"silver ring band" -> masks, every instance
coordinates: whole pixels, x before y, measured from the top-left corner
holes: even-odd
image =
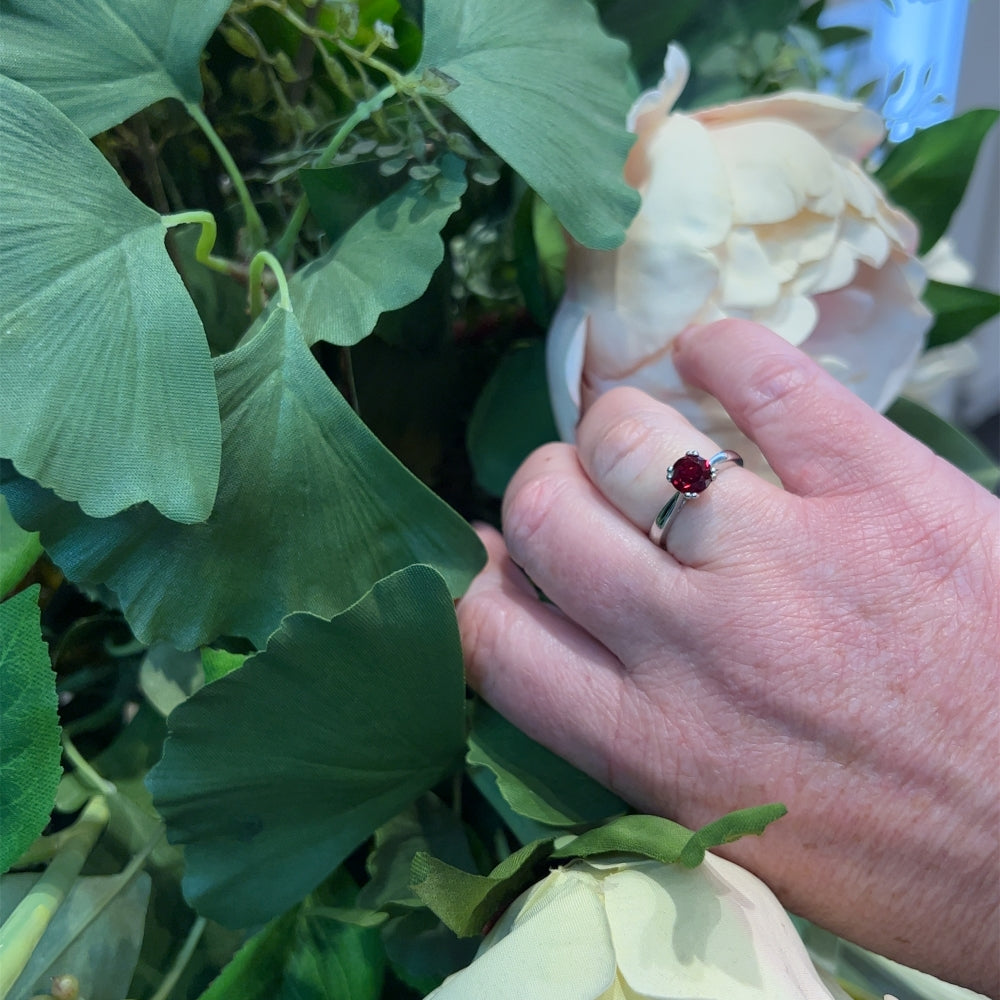
[[[720,469],[728,463],[743,466],[743,458],[733,450],[722,450],[706,461],[697,451],[689,451],[668,468],[666,477],[676,491],[661,509],[654,520],[649,533],[650,539],[658,546],[666,548],[666,540],[669,529],[684,505],[690,500],[697,498],[715,479]]]

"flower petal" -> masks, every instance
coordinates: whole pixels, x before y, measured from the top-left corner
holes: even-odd
[[[925,335],[933,320],[930,312],[914,295],[904,268],[892,261],[878,271],[862,264],[851,286],[815,297],[820,317],[813,332],[802,345],[802,349],[873,407],[883,412],[897,396],[922,350]]]
[[[696,112],[696,117],[705,124],[712,126],[746,120],[754,121],[769,118],[786,121],[812,134],[833,152],[857,161],[864,160],[879,144],[886,133],[881,117],[875,112],[858,103],[827,95],[798,91],[789,91],[777,95],[729,103]]]
[[[678,45],[670,44],[664,62],[664,74],[656,88],[645,92],[635,101],[627,116],[627,127],[638,136],[627,158],[624,173],[626,183],[639,190],[647,179],[650,167],[649,143],[662,123],[666,120],[689,77],[690,65],[684,50]]]
[[[922,259],[928,278],[935,281],[957,285],[968,285],[975,279],[975,270],[972,265],[958,254],[954,241],[949,237],[941,237]]]
[[[843,210],[843,195],[834,170],[834,162],[829,152],[811,135],[789,123],[776,120],[760,120],[717,127],[712,130],[711,139],[728,172],[733,203],[733,219],[736,224],[765,224],[786,221],[805,209],[832,216]]]
[[[516,901],[485,939],[473,963],[465,969],[449,977],[426,1000],[553,1000],[594,1000],[612,985],[617,973],[608,924],[594,878],[568,869],[557,869]]]
[[[697,869],[651,863],[637,865],[604,878],[602,886],[619,970],[629,989],[649,1000],[831,1000],[790,920],[766,885],[746,870],[710,854]]]
[[[723,309],[750,309],[773,305],[781,291],[779,281],[754,231],[748,227],[739,227],[731,231],[725,245],[725,251],[722,260],[722,280],[719,300]]]
[[[564,297],[554,317],[548,333],[546,348],[547,377],[551,404],[557,429],[562,440],[573,441],[580,414],[580,391],[584,360],[588,317],[586,309],[574,299]]]
[[[656,87],[643,93],[633,104],[627,116],[627,126],[630,131],[640,133],[652,126],[670,112],[687,83],[690,73],[690,64],[686,53],[679,45],[671,43],[668,47],[664,60],[664,73]]]
[[[722,245],[730,229],[730,204],[725,173],[710,140],[700,125],[681,115],[674,115],[658,130],[650,145],[654,167],[642,192],[642,207],[629,229],[625,244],[615,253],[615,293],[606,305],[621,317],[624,327],[606,331],[598,320],[588,345],[587,364],[606,376],[620,374],[665,345],[695,317],[716,289],[720,267],[714,249]]]

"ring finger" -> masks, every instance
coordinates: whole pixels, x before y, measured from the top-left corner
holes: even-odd
[[[595,487],[581,467],[575,449],[565,444],[549,444],[536,451],[525,461],[508,486],[504,499],[503,520],[504,538],[513,561],[524,570],[535,585],[571,619],[625,661],[645,649],[646,640],[662,643],[660,632],[664,618],[673,616],[673,609],[690,607],[691,588],[676,564],[650,542]]]
[[[790,499],[781,490],[724,458],[712,463],[719,480],[704,479],[690,490],[700,490],[694,498],[678,497],[678,491],[667,478],[668,468],[674,468],[680,484],[682,464],[696,471],[721,452],[715,444],[680,415],[635,389],[623,388],[604,393],[588,410],[576,432],[580,463],[599,492],[643,533],[647,533],[669,500],[673,508],[659,542],[679,563],[692,568],[716,568],[730,561],[743,562],[748,554],[759,553],[761,532],[768,530],[777,510],[776,499]],[[687,453],[696,452],[701,462],[688,460]]]

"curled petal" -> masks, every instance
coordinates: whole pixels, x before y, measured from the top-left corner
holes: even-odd
[[[734,102],[696,112],[696,117],[707,125],[759,119],[775,119],[788,122],[812,134],[833,152],[856,161],[863,160],[881,143],[885,135],[885,127],[880,116],[860,103],[811,92],[789,91],[780,94]]]
[[[690,73],[690,65],[687,55],[681,47],[670,43],[664,61],[664,73],[656,88],[646,91],[633,103],[627,118],[627,126],[630,131],[641,133],[655,123],[657,119],[667,117],[687,83]]]

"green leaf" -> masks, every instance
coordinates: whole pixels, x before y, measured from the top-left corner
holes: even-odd
[[[61,749],[54,675],[40,628],[40,613],[37,603],[40,587],[36,584],[0,604],[0,703],[3,707],[3,723],[0,727],[0,871],[6,871],[42,831],[49,819],[61,773]]]
[[[298,177],[309,200],[310,210],[331,241],[339,240],[372,207],[388,198],[399,184],[398,179],[387,177],[379,172],[379,160],[367,160],[326,168],[303,168],[298,171]],[[413,185],[413,192],[417,195],[423,186]],[[438,193],[431,191],[432,198]]]
[[[199,651],[179,651],[168,643],[156,643],[148,649],[139,666],[138,684],[150,705],[165,717],[206,682]]]
[[[747,835],[759,835],[768,824],[784,815],[787,811],[782,804],[771,804],[734,811],[694,832],[665,818],[648,815],[632,815],[621,817],[569,840],[561,841],[552,854],[553,859],[567,859],[608,853],[619,854],[634,853],[665,863],[679,862],[686,867],[696,867],[702,862],[706,849],[736,840]]]
[[[209,683],[222,677],[243,665],[247,658],[246,654],[233,653],[223,649],[217,649],[205,646],[201,651],[201,660],[205,683]]]
[[[643,80],[651,82],[662,74],[664,57],[669,43],[679,38],[679,34],[697,10],[700,0],[672,0],[670,4],[652,3],[647,0],[596,0],[601,19],[609,33],[626,41],[629,46],[633,62]]]
[[[673,863],[679,860],[682,851],[694,832],[663,817],[647,815],[626,815],[564,842],[553,853],[553,858],[566,859],[609,853],[623,854],[628,853],[637,854],[666,863]]]
[[[480,394],[468,424],[466,442],[476,481],[486,491],[497,497],[501,497],[514,472],[531,451],[547,442],[559,439],[552,414],[546,376],[545,346],[543,341],[537,340],[514,345],[504,357]]]
[[[70,972],[79,980],[81,997],[91,1000],[119,1000],[126,995],[139,957],[151,887],[150,875],[141,871],[107,876],[85,876],[76,879],[33,951],[11,995],[11,999],[49,994],[53,976]],[[30,890],[38,878],[37,874],[11,874],[0,879],[0,919],[5,919],[14,907]]]
[[[563,828],[595,823],[627,811],[627,805],[615,795],[567,762],[528,737],[485,703],[478,703],[476,708],[466,761],[472,768],[483,767],[495,774],[503,798],[520,814],[541,823]]]
[[[165,250],[162,218],[129,193],[111,166],[78,129],[42,97],[18,83],[0,77],[0,138],[7,166],[0,177],[0,282],[5,291],[0,311],[0,419],[3,455],[12,459],[19,470],[95,517],[105,517],[147,500],[170,518],[188,523],[205,520],[211,511],[219,478],[220,444],[219,413],[208,348],[197,312]]]
[[[4,44],[0,51],[0,71],[44,95],[89,136],[102,132],[162,98],[173,97],[185,103],[199,104],[202,94],[200,63],[202,49],[231,4],[228,0],[64,0],[4,0]]]
[[[25,575],[41,554],[43,549],[37,533],[24,531],[15,521],[4,498],[0,495],[0,597],[6,594],[23,579]]]
[[[196,252],[203,228],[199,223],[173,226],[167,238],[171,256],[202,321],[212,355],[231,351],[247,332],[247,289],[228,274],[223,274],[197,261]]]
[[[994,109],[978,109],[919,131],[891,151],[875,175],[892,201],[912,214],[921,226],[920,254],[927,253],[944,233],[954,212],[960,203],[974,167],[979,147],[1000,113]]]
[[[209,643],[221,635],[246,636],[260,649],[287,613],[304,610],[330,618],[356,601],[379,579],[412,563],[429,563],[440,572],[457,598],[485,561],[481,543],[467,523],[400,465],[359,420],[312,357],[290,312],[276,307],[256,335],[237,350],[214,360],[223,419],[223,469],[216,507],[206,524],[187,527],[167,521],[146,505],[97,522],[28,480],[0,470],[0,481],[15,516],[25,526],[39,531],[53,561],[76,582],[104,583],[114,591],[135,634],[146,644],[164,638],[182,650]]]
[[[457,867],[470,868],[475,866],[461,820],[435,796],[427,793],[375,831],[374,846],[366,864],[372,879],[362,888],[357,901],[359,906],[374,909],[394,904],[393,910],[401,904],[407,906],[421,905],[410,887],[410,870],[414,856],[420,851],[427,851]]]
[[[994,491],[1000,483],[1000,468],[993,459],[980,445],[957,428],[914,401],[901,397],[892,404],[885,415],[902,429],[925,444],[938,455],[954,465],[988,490]]]
[[[760,836],[769,824],[787,814],[787,808],[782,804],[776,803],[734,811],[698,829],[689,839],[682,849],[678,860],[685,867],[694,868],[701,864],[708,849],[732,842],[748,835]]]
[[[462,938],[482,934],[502,910],[530,885],[538,880],[552,851],[552,840],[542,840],[526,845],[503,861],[487,876],[475,875],[454,867],[422,851],[415,856],[411,870],[411,879],[415,892],[446,926]]]
[[[281,987],[285,962],[295,943],[297,924],[301,907],[295,906],[286,913],[274,919],[247,941],[201,995],[200,1000],[273,1000]]]
[[[344,870],[338,870],[330,880],[314,893],[301,909],[291,952],[286,961],[281,989],[275,996],[275,1000],[376,1000],[380,997],[384,975],[385,953],[377,930],[339,921],[321,912],[320,907],[328,911],[353,903],[357,888]]]
[[[409,304],[425,291],[445,252],[439,233],[459,205],[466,186],[463,161],[449,154],[440,159],[441,173],[430,184],[412,181],[361,217],[332,249],[295,274],[288,284],[293,306],[309,345],[321,340],[344,346],[353,345],[370,334],[380,313]]]
[[[624,184],[623,166],[633,140],[625,125],[632,98],[629,82],[627,46],[604,33],[588,0],[518,0],[504,4],[501,17],[494,0],[426,0],[424,7],[424,52],[413,76],[424,76],[424,90],[450,107],[551,206],[573,237],[586,246],[608,250],[620,245],[639,204],[639,194]]]
[[[468,966],[474,959],[479,943],[475,938],[460,938],[440,921],[436,915],[424,907],[388,921],[382,931],[383,944],[393,972],[398,978],[424,996],[439,985],[447,976]]]
[[[267,920],[297,901],[385,821],[459,765],[464,747],[464,686],[461,652],[452,599],[442,579],[428,566],[411,566],[377,583],[358,603],[329,621],[305,613],[288,616],[263,652],[247,660],[243,667],[209,684],[173,711],[162,758],[147,780],[172,842],[185,844],[185,893],[199,911],[230,926],[247,926]]]
[[[923,301],[935,315],[935,322],[927,337],[927,348],[936,347],[960,340],[1000,311],[1000,295],[985,289],[928,281],[923,294]]]
[[[502,794],[495,774],[486,768],[470,769],[469,775],[476,788],[493,809],[499,819],[511,832],[520,844],[524,845],[536,840],[549,838],[553,833],[552,828],[522,815],[516,811]]]

